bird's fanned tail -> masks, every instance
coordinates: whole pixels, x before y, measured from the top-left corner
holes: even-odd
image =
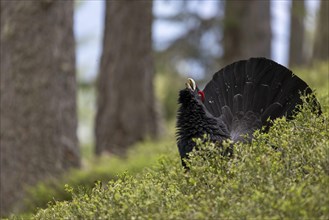
[[[267,124],[268,118],[273,119],[284,116],[292,118],[297,105],[303,103],[300,97],[301,93],[306,95],[312,92],[305,82],[292,73],[291,71],[283,66],[265,58],[252,58],[248,60],[239,61],[227,66],[214,74],[213,78],[206,86],[204,90],[205,98],[204,104],[208,111],[214,116],[222,119],[225,123],[230,131],[232,140],[240,140],[242,135],[248,134],[252,134],[254,130],[258,129]]]

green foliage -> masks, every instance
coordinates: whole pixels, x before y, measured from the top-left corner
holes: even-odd
[[[315,89],[319,97],[319,99],[321,99],[328,95],[329,81],[329,62],[316,62],[309,68],[299,68],[293,69],[293,72],[306,82],[313,89]]]
[[[25,200],[25,212],[31,212],[35,211],[36,207],[45,208],[50,201],[69,201],[72,199],[72,195],[65,188],[65,184],[75,189],[82,189],[89,191],[94,186],[95,182],[100,181],[106,183],[110,180],[116,180],[119,173],[129,172],[131,176],[141,172],[145,167],[149,167],[156,163],[156,155],[163,154],[168,154],[168,150],[173,151],[172,147],[176,147],[173,139],[165,137],[160,141],[155,142],[150,140],[139,143],[132,147],[126,158],[120,158],[113,155],[109,156],[106,155],[99,158],[93,158],[83,162],[83,169],[79,170],[72,170],[67,173],[58,179],[49,179],[45,182],[41,182],[35,186],[28,189],[28,192]]]
[[[284,119],[278,120],[269,134],[256,134],[256,138],[252,144],[239,145],[235,146],[235,153],[233,158],[220,157],[220,151],[211,144],[199,144],[202,150],[193,153],[190,172],[185,172],[181,167],[174,136],[174,126],[171,122],[168,136],[160,140],[142,142],[132,148],[126,159],[105,156],[101,158],[93,158],[89,135],[84,142],[82,150],[83,158],[83,169],[71,171],[58,180],[53,179],[39,184],[35,187],[30,189],[27,198],[27,212],[35,211],[36,207],[45,208],[48,203],[49,208],[40,211],[33,217],[37,219],[78,218],[88,219],[99,216],[117,219],[134,217],[158,219],[195,218],[231,218],[246,217],[262,219],[267,217],[280,218],[303,218],[311,217],[328,218],[328,172],[329,167],[328,132],[328,119],[329,105],[328,84],[329,72],[327,63],[320,63],[309,69],[297,69],[293,71],[316,90],[324,115],[318,119],[307,108],[293,121],[287,123]],[[157,95],[162,105],[166,108],[165,113],[168,119],[175,117],[177,104],[177,93],[186,80],[165,74],[157,74],[155,84]],[[87,88],[83,88],[79,96],[79,105],[83,106],[83,111],[79,111],[80,124],[87,125],[93,117],[94,94]],[[31,213],[18,216],[11,216],[12,219],[31,219]],[[157,161],[158,155],[164,155]]]
[[[156,95],[162,106],[164,113],[165,118],[168,122],[169,121],[175,118],[178,106],[178,96],[177,98],[178,91],[184,88],[185,80],[177,74],[171,73],[160,73],[156,75],[155,85],[156,91]]]
[[[323,107],[324,114],[319,117],[312,113],[312,106],[305,104],[302,112],[298,114],[295,120],[287,122],[284,118],[275,121],[274,125],[267,134],[256,132],[254,140],[249,144],[235,144],[233,156],[229,157],[222,156],[222,150],[213,144],[197,140],[199,151],[193,151],[188,162],[190,170],[185,172],[180,164],[179,158],[177,154],[170,153],[158,159],[158,164],[135,175],[125,172],[106,184],[98,181],[91,190],[73,188],[68,186],[66,190],[74,197],[72,201],[53,202],[47,209],[40,209],[37,214],[32,217],[36,219],[222,219],[248,218],[257,219],[278,218],[299,219],[329,219],[329,154],[328,105]],[[226,143],[223,147],[228,147],[230,143]]]

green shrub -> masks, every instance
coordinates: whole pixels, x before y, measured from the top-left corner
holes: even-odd
[[[56,209],[60,214],[64,205],[70,208],[67,215],[63,213],[62,217],[69,216],[73,218],[78,218],[73,209],[78,200],[83,202],[79,205],[83,211],[89,210],[84,206],[83,197],[88,196],[95,200],[104,199],[105,194],[113,195],[118,191],[107,188],[106,183],[111,180],[110,184],[118,184],[117,190],[121,189],[123,179],[131,184],[135,183],[134,188],[128,188],[130,202],[119,199],[123,207],[135,202],[138,210],[128,211],[127,218],[133,216],[157,218],[201,217],[208,218],[221,216],[227,218],[239,217],[244,215],[257,218],[281,216],[289,217],[292,213],[292,206],[301,211],[307,213],[299,216],[321,216],[328,217],[328,200],[326,200],[329,163],[323,156],[329,157],[327,128],[329,99],[328,93],[329,81],[328,63],[318,63],[311,68],[295,69],[294,72],[308,83],[311,87],[316,89],[324,114],[321,118],[315,120],[312,114],[306,108],[298,117],[296,121],[287,122],[279,120],[268,135],[257,134],[253,144],[235,146],[235,154],[233,158],[221,158],[211,144],[199,146],[207,151],[194,152],[190,163],[194,164],[189,172],[185,173],[181,168],[173,130],[174,125],[171,123],[168,136],[158,141],[147,141],[139,144],[130,151],[126,159],[112,157],[93,158],[90,143],[82,149],[84,166],[83,170],[73,170],[66,174],[58,180],[49,180],[30,189],[27,198],[28,214],[19,216],[11,216],[15,218],[30,219],[30,213],[38,207],[45,208],[49,202],[49,208],[38,212],[33,218],[54,218]],[[174,78],[167,74],[158,74],[156,81],[157,95],[162,104],[166,108],[165,112],[168,119],[175,117],[177,104],[177,93],[185,81],[180,78]],[[102,203],[102,209],[116,209],[116,214],[111,211],[110,217],[124,217],[121,206]],[[315,178],[313,161],[327,175],[322,174]],[[94,195],[98,188],[93,186],[98,181],[104,183],[99,196]],[[158,162],[157,166],[147,170],[143,169],[153,165],[160,154],[165,155]],[[322,211],[317,215],[309,208],[317,204]],[[264,164],[273,168],[275,172],[270,173],[268,169],[262,170]],[[81,118],[90,117],[90,109],[83,114]],[[265,178],[266,172],[270,175],[273,180]],[[295,196],[299,189],[302,193],[302,196]],[[126,171],[124,178],[117,175]],[[268,208],[268,204],[272,203],[277,206]],[[312,191],[312,197],[304,196]],[[280,153],[287,159],[278,158]],[[210,183],[202,186],[206,179]],[[284,161],[287,167],[280,167]],[[294,198],[305,205],[299,205]],[[315,154],[314,149],[322,151]],[[96,215],[94,210],[89,216]],[[214,186],[212,182],[217,182],[218,186]],[[141,196],[141,190],[147,191]],[[185,210],[191,213],[184,215]],[[84,219],[88,215],[81,214]],[[201,159],[208,155],[207,160]],[[66,183],[70,186],[65,190]],[[256,214],[250,214],[254,209]],[[282,214],[276,216],[273,212]],[[317,133],[324,133],[320,137]],[[73,194],[74,200],[70,202]],[[300,165],[300,170],[295,168]],[[289,165],[292,169],[288,172]],[[299,183],[294,181],[299,178]],[[90,102],[90,96],[86,102]],[[308,210],[303,206],[309,206]],[[306,162],[301,165],[300,161]],[[290,177],[288,174],[296,175]],[[163,192],[167,191],[168,195]]]
[[[92,158],[85,162],[83,169],[79,170],[74,169],[65,174],[58,179],[49,179],[43,182],[41,182],[35,186],[28,189],[25,201],[24,212],[34,212],[37,207],[42,208],[46,208],[48,203],[52,201],[69,201],[72,199],[72,195],[65,190],[65,185],[69,185],[75,189],[82,188],[86,190],[90,190],[94,186],[95,182],[100,181],[106,183],[111,180],[116,180],[118,174],[128,171],[132,175],[142,172],[145,167],[149,167],[156,163],[157,159],[156,155],[164,154],[168,154],[168,151],[172,151],[172,148],[175,148],[175,141],[171,138],[165,137],[160,141],[156,141],[148,140],[137,144],[129,150],[126,158],[120,158],[113,155],[109,156],[104,156],[97,158]],[[167,134],[171,137],[173,134]]]
[[[91,190],[71,188],[67,185],[67,190],[73,197],[72,201],[55,202],[46,209],[40,209],[33,219],[222,219],[248,218],[257,219],[278,218],[299,219],[329,219],[329,143],[328,120],[328,104],[323,107],[323,114],[319,117],[312,113],[312,106],[305,104],[303,111],[297,115],[295,120],[287,122],[284,118],[275,121],[274,125],[266,135],[256,131],[254,140],[249,144],[235,144],[233,157],[221,157],[221,150],[212,144],[197,140],[199,151],[193,151],[189,160],[190,170],[185,172],[180,163],[178,153],[169,153],[159,159],[156,165],[134,176],[128,173],[117,176],[117,180],[111,180],[106,184],[96,183]]]

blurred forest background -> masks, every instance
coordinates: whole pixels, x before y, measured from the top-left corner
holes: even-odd
[[[194,77],[203,86],[216,71],[231,62],[252,57],[268,57],[294,69],[308,69],[327,61],[329,56],[328,35],[328,25],[329,0],[290,0],[210,1],[202,0],[186,1],[168,0],[144,1],[140,0],[130,1],[59,1],[55,0],[25,1],[1,0],[1,140],[1,216],[14,212],[32,212],[37,207],[43,207],[51,200],[69,199],[63,188],[66,183],[75,186],[92,186],[95,180],[107,180],[116,178],[116,174],[124,171],[137,172],[151,164],[155,157],[162,152],[175,149],[174,125],[178,90],[184,87],[185,77]],[[326,62],[321,68],[327,73],[318,77],[314,71],[303,71],[311,77],[327,82],[319,77],[328,77],[328,68]]]

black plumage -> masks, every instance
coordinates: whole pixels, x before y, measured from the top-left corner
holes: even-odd
[[[265,126],[265,131],[270,125],[269,119],[274,119],[285,116],[290,120],[296,111],[296,106],[303,103],[300,97],[301,94],[311,94],[312,91],[305,82],[293,74],[290,70],[279,64],[271,60],[264,58],[250,58],[252,59],[239,61],[229,65],[214,74],[213,78],[205,87],[202,92],[191,78],[186,85],[186,88],[180,91],[178,101],[180,105],[177,117],[177,143],[183,165],[185,166],[183,159],[187,157],[195,145],[193,138],[200,138],[205,134],[209,136],[210,141],[221,143],[224,139],[230,139],[234,142],[241,141],[250,141],[255,130]]]

